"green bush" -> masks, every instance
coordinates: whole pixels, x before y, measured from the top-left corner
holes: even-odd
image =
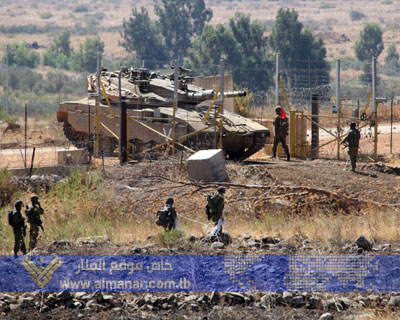
[[[78,4],[80,5],[75,6],[73,10],[75,14],[76,13],[82,13],[89,12],[89,7],[88,9],[87,5],[83,4]]]
[[[358,21],[363,19],[364,17],[365,19],[365,14],[363,12],[355,10],[350,10],[349,15],[352,21]]]
[[[322,3],[319,7],[319,9],[332,9],[337,7],[333,4],[331,3]]]
[[[35,52],[27,48],[24,43],[13,42],[12,44],[8,44],[3,55],[2,63],[10,65],[23,66],[34,68],[38,65],[40,60],[40,56]]]
[[[59,32],[62,28],[56,25],[52,24],[47,24],[44,26],[40,26],[29,24],[27,25],[12,25],[8,26],[2,25],[0,27],[0,33],[7,34],[15,34],[19,33],[34,34],[48,33],[55,32]]]
[[[40,13],[40,18],[43,19],[50,19],[52,16],[51,12],[43,12],[45,13]]]

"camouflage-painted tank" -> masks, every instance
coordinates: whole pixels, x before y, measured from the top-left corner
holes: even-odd
[[[121,94],[127,105],[128,116],[139,121],[129,121],[128,130],[129,152],[137,155],[142,151],[167,141],[167,137],[172,137],[172,123],[174,86],[173,75],[163,75],[159,73],[153,73],[146,69],[127,69],[121,72]],[[178,104],[175,115],[176,121],[176,138],[184,136],[196,131],[197,133],[186,138],[178,140],[182,144],[194,150],[214,148],[214,111],[210,113],[205,122],[204,117],[209,107],[209,103],[200,105],[204,101],[211,100],[215,95],[215,90],[206,90],[192,84],[193,78],[184,75],[181,71],[179,77]],[[268,129],[254,121],[225,110],[216,119],[222,121],[222,143],[224,151],[229,159],[240,160],[247,158],[262,148],[266,139],[270,134]],[[59,122],[63,122],[65,136],[77,147],[82,147],[87,145],[89,134],[95,134],[95,101],[89,97],[97,92],[96,76],[92,75],[87,78],[88,89],[88,98],[78,101],[68,101],[60,103],[57,118]],[[119,92],[119,72],[112,72],[102,71],[100,79],[115,115],[114,117],[103,94],[100,99],[99,132],[100,139],[99,148],[105,155],[113,155],[117,153],[120,121]],[[244,91],[224,92],[224,97],[234,97],[247,95]],[[219,141],[219,130],[217,130],[217,141]],[[155,131],[162,133],[160,136]]]

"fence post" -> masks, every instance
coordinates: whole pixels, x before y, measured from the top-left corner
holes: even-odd
[[[372,60],[372,109],[374,116],[374,157],[375,163],[377,160],[377,145],[378,141],[377,130],[378,122],[377,124],[378,119],[377,115],[376,98],[376,57],[373,57]]]
[[[312,126],[311,131],[312,129],[311,148],[311,159],[318,159],[319,157],[319,110],[318,95],[313,93],[312,98]]]
[[[280,66],[280,62],[279,55],[277,52],[276,57],[276,64],[275,81],[275,106],[279,105],[279,80]]]
[[[336,97],[337,115],[338,115],[337,120],[337,159],[340,159],[340,146],[341,126],[340,119],[341,113],[340,92],[340,59],[336,59],[336,84],[335,93]]]

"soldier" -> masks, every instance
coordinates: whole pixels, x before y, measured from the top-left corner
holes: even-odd
[[[342,144],[347,144],[348,148],[348,153],[350,157],[351,163],[352,168],[351,171],[355,171],[356,167],[357,156],[359,147],[360,133],[358,129],[356,129],[356,124],[357,123],[353,122],[350,125],[350,131],[341,143]]]
[[[9,224],[13,227],[14,239],[14,255],[17,256],[19,250],[21,250],[23,254],[27,254],[24,239],[25,234],[26,236],[26,229],[25,220],[21,213],[21,209],[24,205],[22,201],[18,200],[15,204],[15,208],[8,213],[8,220]]]
[[[275,159],[278,143],[280,142],[287,156],[287,161],[290,161],[290,155],[288,147],[286,143],[286,135],[288,135],[288,121],[286,115],[283,110],[280,106],[276,106],[275,110],[276,116],[275,120],[274,121],[274,127],[275,133],[273,147],[272,152],[273,150],[273,156]]]
[[[222,226],[224,219],[222,218],[224,206],[224,200],[225,188],[221,186],[217,188],[217,190],[213,195],[209,195],[207,198],[206,212],[209,220],[211,219],[214,222],[216,226],[214,230],[212,231],[212,235],[214,235],[219,236],[222,232]]]
[[[30,229],[29,233],[30,237],[29,246],[29,250],[31,251],[35,248],[37,244],[37,240],[39,233],[39,228],[40,228],[44,231],[42,224],[42,219],[41,221],[40,215],[43,215],[44,211],[39,201],[38,200],[38,196],[32,196],[31,199],[32,205],[27,208],[25,212],[28,219],[28,223],[30,224]]]
[[[176,229],[178,224],[177,214],[174,207],[173,206],[174,202],[173,198],[168,198],[166,202],[166,206],[160,211],[158,211],[156,224],[160,226],[164,227],[165,231],[169,231],[172,229]]]

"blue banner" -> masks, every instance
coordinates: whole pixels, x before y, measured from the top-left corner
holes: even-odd
[[[223,292],[260,291],[278,292],[287,291],[328,291],[332,292],[349,291],[400,291],[400,255],[224,255],[42,255],[27,255],[16,258],[12,256],[0,256],[0,292],[43,291],[55,292],[60,291],[104,291],[167,292],[182,291],[203,292],[216,291]]]

